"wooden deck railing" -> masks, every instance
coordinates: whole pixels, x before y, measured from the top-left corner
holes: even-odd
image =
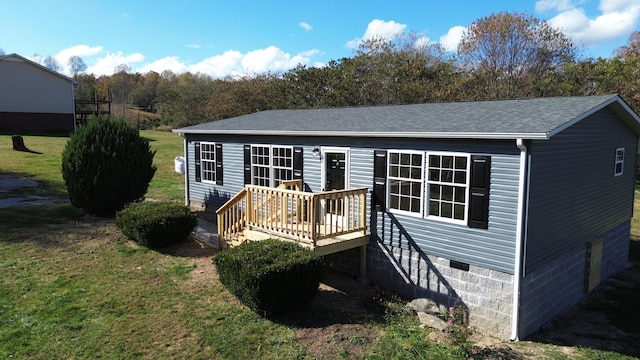
[[[366,230],[366,197],[368,189],[364,188],[340,190],[318,193],[301,192],[301,180],[286,181],[278,188],[248,185],[218,210],[218,228],[219,238],[223,241],[230,239],[237,233],[246,228],[259,231],[278,237],[296,240],[315,247],[317,241],[323,239]]]
[[[243,189],[235,195],[217,210],[217,227],[219,239],[229,239],[235,234],[243,230],[246,223],[246,189]]]

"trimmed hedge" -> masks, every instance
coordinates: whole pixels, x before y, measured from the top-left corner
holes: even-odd
[[[142,245],[152,248],[162,248],[184,240],[190,233],[197,223],[197,219],[186,206],[164,201],[165,202],[148,202],[132,203],[126,206],[121,211],[117,212],[115,221],[116,225],[124,235]]]
[[[262,241],[251,242],[222,251],[213,260],[222,284],[245,305],[257,312],[269,315],[280,313],[308,304],[317,294],[323,267],[322,259],[316,256],[313,252],[294,243],[270,239]]]

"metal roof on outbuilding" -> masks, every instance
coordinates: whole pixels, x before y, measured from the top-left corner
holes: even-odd
[[[640,135],[640,117],[617,95],[539,98],[515,100],[481,101],[336,108],[289,110],[270,110],[173,130],[181,134],[227,134],[305,136],[381,137],[444,138],[529,139],[547,139],[593,113],[607,107],[612,111],[636,133]]]

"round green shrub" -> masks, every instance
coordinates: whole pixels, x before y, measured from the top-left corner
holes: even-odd
[[[92,118],[87,124],[82,126],[71,136],[62,153],[62,173],[71,203],[90,214],[102,216],[112,216],[126,204],[143,198],[156,169],[152,161],[156,151],[151,151],[149,140],[141,137],[137,129],[131,127],[125,121],[100,118]]]
[[[293,243],[272,239],[267,240],[251,242],[225,250],[216,255],[214,260],[220,280],[225,287],[244,304],[255,311],[269,315],[281,313],[303,306],[311,302],[317,293],[323,269],[322,259],[318,257],[311,251]]]
[[[150,248],[162,248],[179,242],[185,239],[190,233],[197,223],[197,219],[186,206],[181,205],[169,202],[147,202],[133,203],[129,204],[116,213],[115,223],[119,230],[130,239]]]

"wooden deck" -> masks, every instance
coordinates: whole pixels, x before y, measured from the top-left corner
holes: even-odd
[[[339,190],[319,193],[310,193],[301,191],[301,180],[286,181],[277,188],[248,185],[225,204],[217,212],[218,239],[222,248],[235,245],[247,241],[254,241],[275,238],[287,241],[292,241],[309,248],[321,256],[367,245],[371,238],[366,232],[366,200],[367,188]]]

